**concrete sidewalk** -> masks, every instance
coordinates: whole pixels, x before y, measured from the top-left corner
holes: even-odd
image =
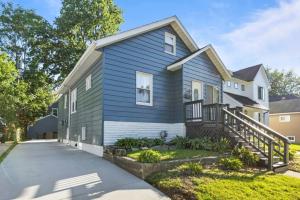
[[[132,175],[116,166],[101,158],[64,145],[56,142],[28,142],[17,145],[0,165],[0,199],[6,200],[11,199],[56,199],[103,199],[108,200],[112,199],[116,200],[120,199],[125,200],[148,200],[169,199],[156,189],[144,181]]]

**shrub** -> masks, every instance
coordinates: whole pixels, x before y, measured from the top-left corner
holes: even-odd
[[[206,137],[202,137],[204,138],[200,138],[190,139],[188,143],[189,143],[189,148],[196,150],[212,150],[213,144],[213,143],[210,138]]]
[[[181,165],[177,168],[179,172],[185,175],[198,175],[202,173],[203,169],[202,165],[198,164],[199,163],[195,163],[189,162],[191,163],[186,163]]]
[[[189,139],[185,137],[177,136],[169,142],[171,143],[169,144],[173,144],[177,147],[175,148],[183,149],[188,148],[189,143]]]
[[[214,150],[219,152],[223,152],[229,149],[230,149],[230,141],[226,138],[222,138],[215,143],[214,144],[213,148]]]
[[[243,167],[243,163],[237,158],[233,157],[230,157],[226,158],[222,158],[219,162],[219,166],[220,164],[222,168],[226,170],[234,170],[238,171],[239,170]]]
[[[233,155],[237,156],[240,160],[248,166],[251,166],[256,165],[259,160],[259,159],[258,155],[251,152],[251,151],[244,147],[239,148],[235,147],[233,151]]]
[[[146,147],[150,147],[164,144],[164,141],[162,139],[158,138],[153,139],[151,138],[124,138],[122,139],[118,139],[116,143],[115,144],[116,146],[127,149],[135,148]]]
[[[161,158],[161,154],[157,151],[153,150],[145,150],[143,151],[142,151],[138,157],[138,161],[144,163],[155,163],[159,162]]]

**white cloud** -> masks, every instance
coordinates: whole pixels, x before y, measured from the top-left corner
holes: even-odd
[[[220,52],[221,56],[229,67],[236,69],[246,66],[250,66],[255,64],[262,63],[273,68],[282,69],[292,69],[300,75],[300,0],[294,0],[290,1],[280,1],[276,7],[258,11],[251,16],[251,19],[238,28],[221,36],[221,42],[217,44],[217,48]]]

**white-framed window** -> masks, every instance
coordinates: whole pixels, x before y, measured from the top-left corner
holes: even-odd
[[[71,93],[71,114],[76,112],[77,108],[77,88],[76,88],[72,90]]]
[[[279,117],[279,122],[290,122],[290,115],[282,115],[280,116]]]
[[[243,83],[241,86],[241,90],[244,91],[245,91],[245,85]]]
[[[295,136],[287,136],[287,137],[290,141],[291,142],[295,142],[296,141]]]
[[[234,84],[234,88],[237,89],[238,89],[238,83],[236,81]]]
[[[68,94],[64,95],[64,109],[67,109],[67,105],[68,97],[67,95]]]
[[[82,128],[81,136],[81,140],[86,140],[86,128],[84,125]]]
[[[136,74],[136,103],[137,105],[141,105],[152,106],[153,104],[153,75],[148,73],[140,72],[137,71]]]
[[[227,87],[231,87],[231,81],[227,81]]]
[[[264,88],[260,86],[258,86],[258,99],[263,100],[264,100]]]
[[[91,73],[88,77],[87,75],[86,82],[86,91],[90,89],[91,87]]]
[[[173,55],[176,55],[176,36],[170,33],[166,32],[165,33],[165,41],[164,48],[165,52]]]
[[[58,109],[56,108],[52,108],[51,114],[55,116],[59,115],[58,114]]]

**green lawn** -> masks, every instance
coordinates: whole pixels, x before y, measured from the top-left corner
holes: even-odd
[[[162,155],[161,160],[172,160],[188,158],[195,158],[199,157],[214,156],[219,154],[216,152],[201,150],[195,150],[181,149],[177,149],[175,150],[169,150],[159,151]],[[138,159],[138,157],[143,150],[139,150],[139,151],[130,152],[127,156],[136,160]]]
[[[297,172],[300,172],[300,144],[294,144],[290,145],[291,152],[292,151],[298,152],[299,153],[295,153],[294,160],[290,161],[289,165],[289,169]]]
[[[234,199],[238,200],[241,199],[245,200],[260,199],[271,199],[269,200],[278,199],[300,199],[300,179],[295,178],[269,172],[227,172],[217,169],[205,169],[200,176],[190,176],[182,175],[175,170],[170,171],[166,173],[158,174],[154,175],[148,179],[149,182],[164,192],[174,200],[185,199],[196,199],[200,200],[205,199],[214,199],[219,200]]]

